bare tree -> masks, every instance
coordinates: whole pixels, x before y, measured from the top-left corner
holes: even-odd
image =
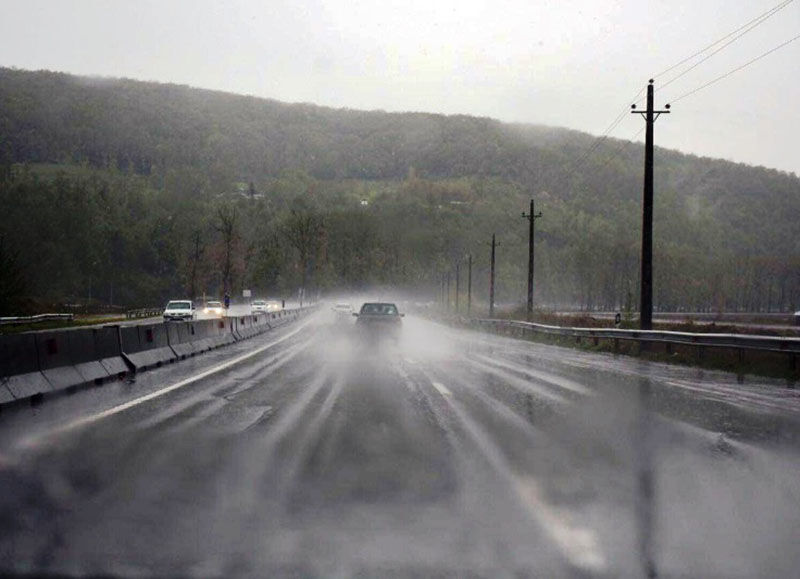
[[[302,289],[306,290],[308,282],[309,267],[311,260],[315,255],[323,229],[322,218],[310,210],[300,210],[292,209],[281,230],[290,245],[298,251],[302,276]]]
[[[187,270],[189,297],[193,299],[197,296],[198,283],[201,272],[202,265],[205,249],[205,245],[201,229],[194,229],[191,235]]]
[[[214,226],[215,230],[221,235],[222,247],[222,267],[221,271],[224,293],[230,293],[232,284],[232,277],[234,266],[234,254],[235,246],[238,240],[237,224],[238,216],[235,206],[228,207],[223,205],[217,208],[217,220]]]
[[[14,303],[20,298],[22,293],[26,290],[26,278],[20,262],[19,254],[6,243],[5,235],[0,235],[0,313],[12,313],[11,309]]]

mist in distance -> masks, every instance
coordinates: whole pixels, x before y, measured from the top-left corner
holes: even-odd
[[[494,117],[504,121],[562,126],[599,135],[644,86],[648,79],[776,6],[775,0],[751,1],[745,10],[732,10],[724,0],[650,3],[645,10],[633,0],[571,3],[507,1],[353,3],[331,0],[298,3],[239,0],[221,5],[211,2],[69,2],[7,2],[0,28],[0,65],[179,83],[281,100],[355,109],[432,112]],[[800,100],[800,83],[790,70],[800,58],[800,44],[794,43],[748,69],[676,105],[670,118],[659,124],[657,145],[696,154],[800,173],[791,142],[800,122],[797,115],[786,114],[786,104]],[[659,106],[746,62],[797,34],[800,6],[790,4],[656,96]],[[611,136],[624,139],[633,138],[641,127],[640,118],[626,118]],[[656,88],[672,79],[673,73],[657,79]]]

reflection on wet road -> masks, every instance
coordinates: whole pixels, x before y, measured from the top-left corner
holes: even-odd
[[[800,523],[800,396],[778,383],[738,384],[735,377],[581,352],[454,330],[418,318],[407,318],[401,342],[364,340],[348,322],[335,322],[324,314],[191,362],[141,374],[137,384],[111,386],[0,417],[0,570],[36,574],[139,576],[290,577],[603,577],[640,576],[648,558],[664,577],[789,577],[800,565],[794,542]]]

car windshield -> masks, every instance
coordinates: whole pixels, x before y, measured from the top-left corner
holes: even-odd
[[[258,1],[0,0],[0,484],[0,577],[367,577],[800,578],[800,120],[786,103],[799,98],[800,0],[576,0]]]
[[[394,304],[368,303],[363,305],[360,313],[371,315],[397,315],[397,309]]]

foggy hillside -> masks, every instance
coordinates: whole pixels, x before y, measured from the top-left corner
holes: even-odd
[[[224,282],[211,253],[220,251],[220,207],[233,211],[240,258],[228,271],[233,286],[288,292],[305,283],[320,289],[380,283],[437,286],[442,273],[469,252],[482,256],[491,233],[510,236],[499,256],[500,298],[516,302],[523,293],[525,257],[524,223],[518,216],[532,196],[546,217],[537,222],[537,294],[543,304],[617,308],[636,284],[643,145],[610,139],[586,156],[596,138],[576,131],[541,126],[505,124],[486,118],[323,108],[158,83],[78,77],[58,73],[0,69],[0,172],[2,176],[4,256],[16,265],[5,269],[29,296],[59,299],[91,295],[92,276],[118,280],[117,302],[146,304],[194,287],[215,291]],[[794,174],[656,149],[656,304],[663,308],[790,308],[800,301],[800,180]],[[312,215],[310,238],[293,243],[291,219]],[[369,213],[359,209],[362,199],[369,199]],[[202,263],[202,276],[186,263]],[[53,262],[48,271],[29,266]],[[102,300],[114,299],[106,287]],[[187,267],[197,279],[187,282]]]

